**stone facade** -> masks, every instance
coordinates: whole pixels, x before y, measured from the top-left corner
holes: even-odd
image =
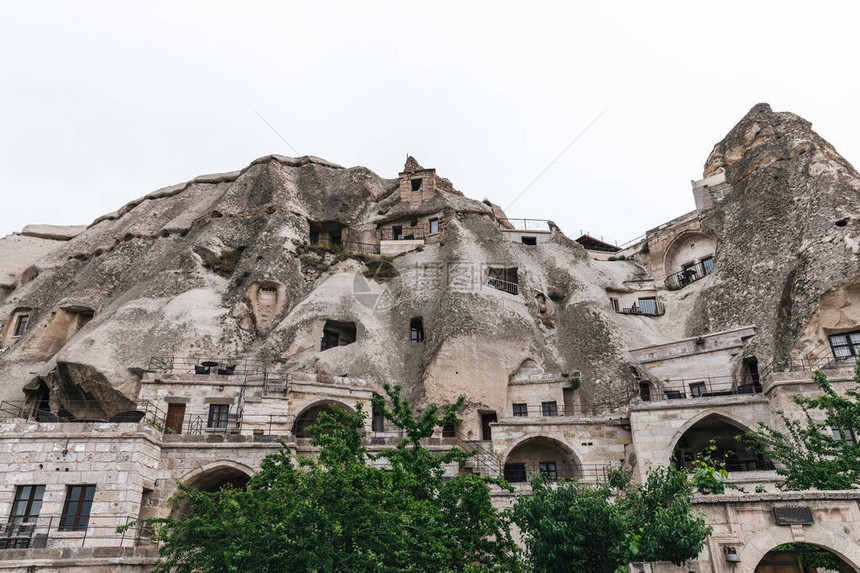
[[[1,261],[0,450],[0,519],[37,524],[18,548],[0,549],[0,571],[145,571],[156,557],[145,530],[115,534],[115,527],[138,518],[170,515],[179,483],[214,491],[227,483],[241,488],[282,439],[295,455],[315,455],[305,429],[332,404],[366,413],[364,437],[371,452],[393,446],[402,435],[372,413],[371,398],[388,382],[399,383],[417,407],[467,398],[457,426],[441,429],[426,445],[436,452],[457,446],[477,453],[461,471],[506,478],[527,496],[529,475],[541,471],[558,479],[600,480],[616,464],[640,480],[651,465],[688,462],[713,439],[728,457],[730,481],[756,494],[696,499],[715,531],[698,560],[679,569],[663,564],[630,564],[633,571],[747,572],[776,544],[802,540],[831,549],[856,569],[860,520],[854,493],[777,493],[778,476],[770,460],[746,452],[734,437],[762,423],[779,426],[778,409],[799,415],[791,397],[815,393],[810,371],[824,368],[839,391],[851,386],[850,364],[830,346],[832,337],[860,331],[857,283],[860,242],[854,227],[860,177],[799,119],[756,107],[715,150],[693,191],[698,209],[651,230],[636,244],[592,258],[548,220],[540,230],[510,221],[496,205],[469,199],[410,157],[397,179],[385,180],[362,168],[345,169],[317,158],[266,157],[237,172],[208,176],[158,191],[71,233],[31,232],[0,244],[0,254],[20,245],[16,258]],[[764,116],[784,132],[794,150],[784,158],[832,182],[818,196],[805,195],[795,173],[793,203],[831,217],[797,240],[788,261],[780,233],[794,233],[800,212],[785,213],[770,204],[759,222],[753,177],[773,192],[770,158],[784,156],[760,130]],[[809,506],[813,522],[789,527],[774,522],[773,507]],[[67,527],[73,495],[89,496],[85,523]],[[20,500],[40,494],[41,509],[21,512]],[[509,506],[513,498],[500,490],[493,493],[498,506]],[[759,245],[771,258],[750,256],[750,245]],[[385,263],[387,273],[371,272],[371,265]]]

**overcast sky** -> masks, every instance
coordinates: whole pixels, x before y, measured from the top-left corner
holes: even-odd
[[[0,222],[0,237],[31,223],[82,224],[156,189],[207,173],[233,171],[266,154],[296,155],[253,111],[257,110],[300,154],[316,155],[345,166],[364,165],[383,177],[396,178],[408,152],[470,196],[508,206],[603,110],[609,109],[508,211],[509,217],[552,218],[572,237],[584,230],[622,242],[694,208],[689,180],[701,178],[703,164],[715,143],[758,101],[802,115],[850,161],[860,162],[860,101],[857,34],[858,8],[820,2],[683,2],[661,5],[651,2],[528,3],[468,2],[136,3],[40,2],[0,3],[0,189],[5,213]]]

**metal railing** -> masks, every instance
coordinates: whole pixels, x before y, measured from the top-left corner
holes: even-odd
[[[542,418],[601,415],[618,411],[627,406],[627,402],[616,401],[612,402],[607,401],[602,403],[587,405],[565,405],[554,402],[538,403],[532,404],[522,403],[514,404],[512,410],[503,415],[502,418]]]
[[[678,290],[709,275],[713,272],[714,264],[714,259],[711,259],[706,265],[701,262],[686,266],[680,271],[670,275],[664,280],[666,287],[670,290]]]
[[[378,230],[378,235],[380,240],[392,241],[405,240],[423,240],[425,237],[425,231],[423,226],[418,226],[414,227],[403,227],[398,231],[392,228],[383,228]]]
[[[229,412],[226,418],[217,416],[210,417],[209,413],[190,413],[183,416],[181,425],[171,420],[169,424],[165,424],[163,428],[164,433],[168,435],[197,436],[250,434],[285,436],[292,433],[295,420],[295,415],[283,413],[254,414]]]
[[[824,343],[807,354],[804,358],[785,360],[774,360],[760,370],[760,375],[763,380],[775,372],[780,371],[784,372],[799,371],[830,370],[840,368],[853,368],[856,363],[857,356],[835,357],[829,343]]]
[[[519,284],[511,282],[489,276],[486,279],[486,284],[495,289],[514,295],[519,295]]]
[[[551,481],[565,481],[569,480],[590,483],[603,482],[607,481],[609,473],[612,469],[612,464],[608,463],[577,464],[573,463],[557,464],[553,467],[534,463],[507,463],[504,467],[503,476],[509,483],[520,483],[529,482],[534,476],[541,475]]]
[[[639,303],[633,303],[632,307],[626,308],[620,307],[617,303],[612,305],[616,313],[632,315],[653,316],[662,316],[665,312],[664,304],[660,301],[654,301],[653,304],[647,304],[643,305]]]
[[[260,360],[252,359],[166,356],[155,356],[150,358],[148,371],[167,374],[191,374],[211,376],[245,376],[248,383],[279,384],[286,384],[291,374],[284,370],[283,364],[267,363]]]
[[[42,423],[136,423],[145,422],[156,427],[163,424],[165,413],[153,402],[146,400],[140,400],[128,406],[107,405],[91,400],[60,400],[60,406],[66,415],[62,416],[55,412],[40,408],[38,403],[23,401],[0,401],[0,419],[17,419],[32,420]],[[100,413],[103,417],[92,416],[76,417],[69,414],[75,412]]]
[[[136,519],[129,516],[90,516],[85,519],[85,526],[81,524],[82,519],[78,518],[79,527],[73,528],[71,518],[59,515],[29,516],[26,520],[17,520],[4,526],[0,538],[0,551],[7,549],[39,549],[53,547],[133,547],[142,545],[155,546],[155,542],[151,538],[155,532],[151,527],[140,523],[133,525],[121,533],[116,532],[117,527],[126,525]]]
[[[316,237],[309,241],[311,248],[316,247],[342,249],[347,252],[371,255],[376,255],[380,254],[380,248],[379,244],[350,241],[333,240],[326,237]]]
[[[492,450],[492,442],[461,439],[459,445],[464,451],[473,453],[470,461],[478,474],[483,476],[498,477],[502,476],[503,470],[502,465]]]
[[[643,401],[660,401],[718,397],[736,395],[758,394],[763,391],[760,381],[760,376],[750,376],[741,382],[736,376],[710,376],[701,378],[680,379],[663,381],[658,388],[651,382],[647,400],[642,396]]]
[[[550,221],[537,219],[513,218],[500,218],[498,221],[499,227],[503,230],[531,231],[546,232],[550,232]]]

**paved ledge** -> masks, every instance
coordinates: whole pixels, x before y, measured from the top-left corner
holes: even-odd
[[[700,504],[742,503],[792,501],[839,500],[860,500],[860,490],[839,490],[833,491],[806,490],[802,491],[792,491],[768,493],[733,494],[707,495],[702,495],[693,497],[693,503]]]

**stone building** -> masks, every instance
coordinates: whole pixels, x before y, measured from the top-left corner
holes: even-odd
[[[0,571],[146,571],[158,551],[140,527],[117,535],[115,527],[139,518],[168,515],[179,482],[208,490],[245,483],[282,439],[296,455],[314,455],[306,429],[331,405],[369,412],[363,434],[371,451],[391,447],[401,436],[369,407],[386,382],[399,382],[415,404],[446,403],[467,396],[458,424],[442,428],[427,446],[439,452],[456,445],[476,452],[464,471],[504,477],[526,496],[531,473],[592,482],[619,463],[638,480],[652,464],[687,463],[713,439],[728,456],[729,479],[754,495],[704,496],[695,501],[715,529],[698,559],[678,571],[751,573],[776,546],[803,541],[829,549],[851,570],[860,570],[860,495],[855,492],[780,492],[773,462],[747,451],[734,436],[761,423],[778,424],[777,410],[793,410],[792,395],[815,393],[810,371],[823,368],[838,389],[848,388],[860,346],[859,175],[803,119],[759,104],[716,146],[693,190],[696,208],[621,247],[585,235],[574,242],[549,220],[511,219],[489,201],[474,201],[410,157],[397,179],[383,179],[363,167],[345,169],[315,157],[259,159],[241,171],[204,177],[155,191],[84,227],[29,227],[0,241],[0,521]],[[663,564],[632,564],[632,570],[672,570]],[[784,512],[804,515],[786,523]]]

